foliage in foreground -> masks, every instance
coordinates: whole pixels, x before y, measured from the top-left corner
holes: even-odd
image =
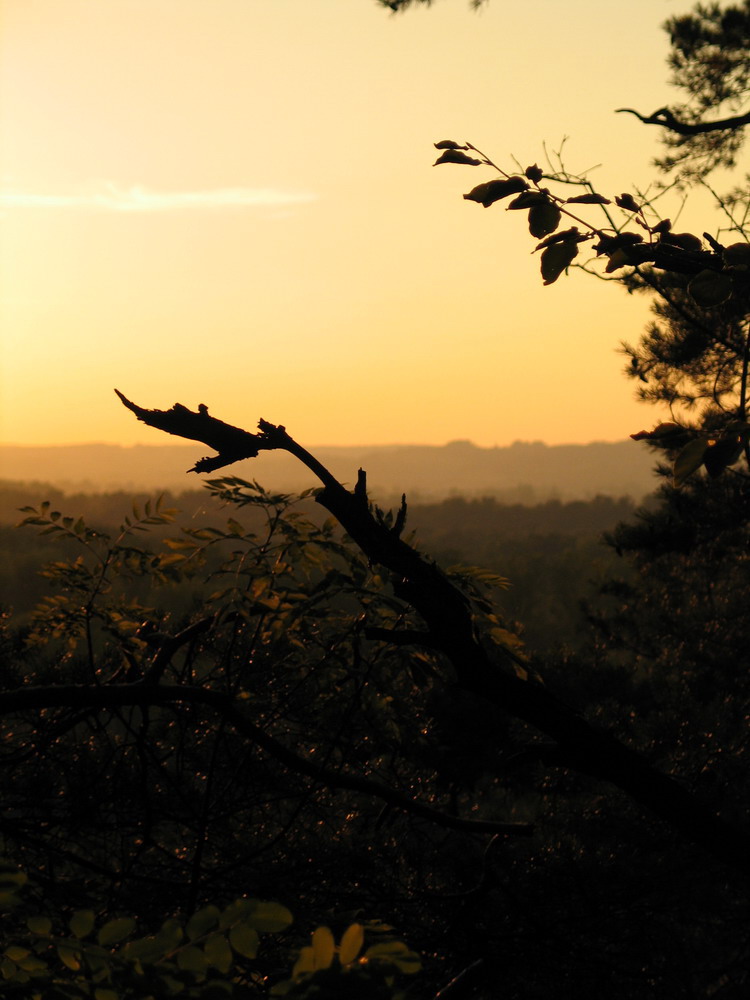
[[[713,942],[717,956],[736,950],[742,931],[739,896],[723,883],[721,871],[671,836],[650,841],[639,813],[543,758],[550,750],[532,731],[457,688],[445,660],[424,645],[393,645],[394,626],[410,636],[421,624],[380,575],[330,526],[310,524],[292,501],[231,477],[211,485],[229,502],[225,523],[174,529],[155,550],[139,540],[144,519],[173,517],[156,503],[133,512],[109,539],[49,508],[25,512],[35,528],[60,539],[74,536],[81,551],[49,567],[50,596],[21,634],[6,631],[7,664],[15,665],[18,690],[55,691],[74,678],[78,688],[121,692],[191,689],[230,693],[257,729],[240,732],[198,703],[54,705],[6,716],[3,746],[3,850],[20,860],[37,890],[36,909],[23,911],[12,944],[36,954],[24,920],[48,914],[59,937],[69,939],[72,913],[93,911],[97,928],[126,914],[156,937],[167,920],[216,906],[222,914],[243,885],[262,896],[292,901],[300,933],[324,923],[340,945],[348,927],[374,915],[407,930],[410,943],[425,955],[422,997],[478,960],[490,969],[500,948],[506,984],[534,981],[546,991],[570,974],[581,989],[602,981],[601,970],[571,958],[574,941],[586,941],[621,972],[610,996],[638,997],[643,983],[629,956],[643,952],[632,916],[638,910],[662,957],[649,972],[675,995],[670,969],[689,960],[675,954],[675,920],[661,926],[660,906],[679,911],[682,928]],[[646,690],[603,664],[595,670],[576,663],[575,685],[605,726],[617,725],[636,744],[649,741],[657,725]],[[201,600],[181,621],[166,617],[142,593],[134,604],[127,587],[147,577],[201,575],[211,567]],[[289,981],[289,932],[266,936],[255,960],[234,956],[232,970],[259,977],[239,984],[262,995],[271,983]],[[498,581],[463,572],[456,577],[471,596],[477,627],[514,648],[489,600]],[[701,734],[682,731],[682,756],[662,760],[700,785]],[[685,712],[684,693],[670,684],[660,690],[663,749],[671,732],[664,722]],[[291,996],[338,975],[336,963],[310,970],[306,951]],[[536,821],[541,834],[533,840],[501,833],[503,819]],[[743,800],[722,772],[716,800]],[[226,974],[213,966],[187,989],[202,989]],[[616,899],[616,911],[594,929],[592,914]],[[409,812],[409,799],[431,805],[431,820]],[[358,788],[336,787],[335,781],[354,773],[366,778]],[[551,940],[538,934],[541,915],[560,929]],[[315,954],[330,954],[329,936],[320,933]],[[680,891],[685,870],[693,871],[689,898]],[[362,992],[363,966],[346,967]],[[642,893],[660,878],[660,902]],[[387,798],[394,786],[410,793],[396,802]],[[569,669],[549,682],[571,684]],[[625,846],[631,861],[612,865]],[[445,825],[474,817],[462,830]]]
[[[612,591],[616,604],[589,662],[570,660],[549,671],[547,686],[490,598],[505,581],[483,572],[445,574],[400,540],[407,507],[391,516],[368,506],[363,475],[351,495],[281,429],[263,422],[257,436],[181,406],[148,411],[119,396],[140,420],[211,445],[219,454],[195,465],[208,472],[264,448],[285,447],[315,469],[325,486],[316,498],[351,529],[358,551],[329,524],[315,527],[297,514],[293,501],[232,477],[211,485],[235,509],[225,524],[186,527],[158,553],[136,544],[136,533],[172,517],[156,505],[127,519],[112,539],[45,507],[27,511],[29,524],[78,541],[81,558],[55,560],[48,570],[51,591],[29,627],[4,632],[8,687],[4,700],[2,841],[45,898],[9,917],[4,970],[22,991],[35,975],[60,977],[60,996],[128,994],[116,976],[151,975],[147,989],[194,995],[263,992],[271,981],[286,996],[391,996],[397,972],[415,972],[418,960],[401,942],[365,943],[366,923],[352,908],[395,917],[425,957],[429,985],[484,962],[489,971],[475,991],[485,998],[498,995],[491,964],[502,954],[503,986],[510,998],[744,996],[750,971],[747,926],[747,783],[741,768],[747,750],[747,469],[747,251],[714,237],[679,234],[630,194],[614,201],[641,233],[611,226],[560,229],[563,217],[612,204],[592,190],[571,199],[549,194],[536,166],[474,188],[469,198],[486,206],[513,195],[542,251],[543,276],[552,285],[590,239],[608,277],[627,268],[627,280],[649,282],[651,266],[680,280],[651,284],[673,310],[631,356],[631,374],[677,405],[693,395],[701,408],[698,425],[679,423],[644,435],[673,460],[674,480],[659,509],[613,538],[620,551],[634,553],[639,583]],[[255,901],[235,901],[238,883],[265,897],[293,900],[305,926],[319,925],[289,975],[271,936],[255,951]],[[165,582],[203,576],[208,585],[196,607],[177,621],[127,585],[153,577]],[[440,161],[480,166],[474,147],[444,141]],[[2,884],[12,897],[25,877],[10,865]],[[249,528],[241,508],[259,510],[262,528]],[[576,694],[579,711],[558,700],[559,687]],[[707,391],[706,372],[721,361],[715,391]],[[735,306],[739,337],[727,336]],[[136,938],[136,916],[148,932]]]
[[[23,898],[28,876],[6,859],[0,859],[0,923],[7,941],[0,957],[4,996],[41,1000],[74,1000],[81,997],[96,1000],[158,1000],[177,996],[207,1000],[265,995],[271,985],[270,995],[303,998],[341,996],[353,991],[364,1000],[396,1000],[405,995],[396,989],[396,980],[419,971],[420,960],[381,923],[351,924],[337,947],[329,927],[316,928],[310,945],[303,947],[287,978],[272,983],[257,961],[263,935],[284,933],[292,923],[292,914],[280,904],[241,897],[222,909],[214,905],[203,906],[184,921],[171,917],[147,936],[137,936],[137,923],[131,916],[99,919],[92,909],[74,909],[62,922],[34,909],[33,904]],[[366,936],[374,941],[365,948]]]

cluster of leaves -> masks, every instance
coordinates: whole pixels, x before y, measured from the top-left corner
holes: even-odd
[[[151,526],[173,524],[175,511],[162,509],[160,501],[146,503],[144,512],[134,503],[132,518],[127,516],[115,536],[50,509],[50,503],[25,507],[21,526],[38,526],[42,534],[79,543],[80,552],[77,557],[51,561],[42,572],[57,592],[45,597],[35,610],[26,639],[27,647],[43,646],[50,640],[61,641],[68,660],[83,646],[93,670],[102,680],[102,657],[97,655],[97,643],[103,650],[111,637],[118,645],[132,674],[133,662],[151,658],[169,640],[157,610],[133,595],[123,583],[145,579],[152,585],[191,579],[214,581],[214,587],[200,598],[205,611],[247,622],[261,619],[259,641],[263,645],[283,637],[289,646],[299,647],[303,642],[294,628],[317,605],[324,604],[333,595],[354,588],[365,597],[364,583],[369,574],[366,564],[334,537],[334,520],[316,526],[292,507],[308,499],[310,492],[297,497],[268,493],[256,483],[231,477],[206,483],[215,497],[238,508],[250,507],[253,512],[249,525],[230,515],[224,525],[182,526],[177,534],[163,539],[160,552],[136,543],[133,535]],[[109,681],[122,674],[123,662],[110,664]]]
[[[290,912],[280,904],[239,898],[221,910],[213,904],[199,909],[186,921],[168,917],[155,932],[138,937],[136,920],[128,915],[100,920],[92,909],[74,910],[61,926],[46,914],[27,915],[22,926],[4,918],[6,941],[0,965],[4,994],[41,1000],[92,997],[96,1000],[139,1000],[146,997],[224,998],[238,995],[236,988],[263,980],[252,968],[260,946],[260,934],[282,932],[293,922]],[[26,876],[3,861],[3,879],[20,884]]]
[[[343,933],[337,946],[331,928],[324,926],[318,927],[312,934],[311,944],[303,947],[289,977],[274,986],[270,995],[289,997],[298,1000],[333,1000],[345,997],[356,997],[362,1000],[405,1000],[407,995],[399,986],[400,977],[413,975],[421,969],[420,957],[403,942],[393,938],[391,927],[378,921],[372,921],[367,924],[356,923],[349,925]],[[376,940],[365,949],[366,934]]]
[[[377,921],[350,926],[336,949],[330,929],[322,926],[313,933],[311,946],[303,946],[288,978],[273,983],[257,961],[263,935],[282,935],[293,923],[292,913],[279,903],[240,897],[221,909],[209,903],[184,920],[169,916],[153,933],[139,936],[136,919],[126,916],[100,919],[93,909],[76,909],[65,918],[34,912],[34,901],[23,899],[29,882],[25,873],[7,859],[0,859],[0,922],[6,942],[0,957],[4,996],[38,1000],[74,1000],[81,997],[96,1000],[139,1000],[178,997],[214,1000],[230,997],[267,995],[278,996],[311,997],[340,996],[354,989],[357,996],[382,1000],[402,1000],[398,985],[402,975],[412,975],[420,970],[420,958],[392,934],[392,928]],[[364,949],[365,930],[380,940]]]
[[[57,907],[79,896],[108,901],[103,909],[80,898],[74,906],[112,915],[125,912],[151,924],[168,897],[176,910],[189,913],[217,900],[232,898],[238,883],[253,885],[258,892],[294,899],[303,923],[323,909],[363,905],[393,920],[393,905],[388,903],[394,879],[417,883],[439,870],[439,879],[453,879],[456,846],[446,852],[440,837],[427,838],[416,856],[403,854],[404,819],[392,818],[378,830],[380,862],[371,876],[371,829],[383,805],[309,779],[316,761],[325,772],[359,773],[440,809],[447,790],[439,774],[450,754],[432,720],[451,693],[442,691],[449,671],[433,649],[391,644],[394,629],[410,636],[418,624],[388,583],[329,521],[307,516],[311,498],[266,492],[256,483],[230,477],[209,482],[210,493],[230,506],[225,524],[167,523],[175,516],[156,503],[134,511],[117,532],[105,533],[44,504],[25,508],[23,523],[79,549],[45,569],[51,592],[15,636],[9,633],[7,683],[48,690],[52,707],[5,715],[0,752],[4,812],[0,824],[3,847],[32,873],[55,872],[46,890]],[[477,599],[477,624],[495,630],[489,641],[517,649],[517,641],[486,601],[487,588],[505,582],[494,575],[461,566],[455,576]],[[168,615],[146,594],[134,599],[131,584],[183,585],[193,583],[196,599],[183,615]],[[119,703],[100,707],[54,705],[56,686],[62,681],[119,690]],[[226,695],[242,712],[261,744],[215,715],[199,700],[181,700],[181,689]],[[380,977],[379,991],[391,989],[382,965],[366,949],[355,973]],[[169,701],[145,705],[137,692],[158,685],[169,692]],[[468,793],[468,781],[452,773],[453,798]],[[143,527],[152,527],[159,544],[134,539]],[[472,865],[473,846],[462,863]]]
[[[527,210],[529,230],[532,236],[541,240],[535,249],[542,250],[541,269],[545,285],[554,283],[578,255],[578,247],[581,242],[592,239],[593,233],[581,233],[576,226],[558,232],[564,210],[562,206],[574,199],[560,199],[538,183],[544,178],[544,171],[535,164],[526,168],[523,174],[510,174],[500,171],[503,176],[477,185],[463,198],[482,204],[486,208],[510,196],[515,196],[507,207],[511,210]],[[451,140],[442,140],[434,145],[442,152],[434,164],[454,163],[475,166],[483,165],[496,166],[470,143],[462,145]],[[592,193],[577,198],[600,198]],[[479,158],[469,155],[468,150],[476,152]]]
[[[626,192],[613,199],[623,217],[618,224],[611,213],[612,200],[597,193],[585,178],[574,178],[562,171],[546,174],[535,164],[516,174],[505,173],[473,145],[444,140],[434,145],[442,151],[435,164],[454,163],[472,166],[489,165],[503,175],[475,187],[463,197],[487,207],[512,196],[508,210],[527,210],[530,234],[538,239],[544,284],[552,284],[577,259],[580,244],[591,240],[596,257],[606,257],[605,275],[614,274],[631,290],[646,288],[661,295],[656,309],[668,330],[654,323],[638,348],[623,347],[630,360],[628,374],[649,385],[640,391],[643,398],[690,406],[700,397],[709,403],[699,426],[675,422],[661,423],[652,431],[632,435],[672,454],[674,482],[679,483],[703,466],[711,476],[719,475],[743,456],[750,457],[749,427],[745,412],[750,346],[747,305],[750,294],[750,244],[744,239],[726,246],[706,233],[703,239],[690,233],[674,233],[670,219],[654,218],[650,204]],[[585,193],[565,198],[540,185],[542,181],[582,184]],[[583,222],[578,205],[594,205],[606,216],[603,227]],[[585,226],[583,232],[575,225],[561,229],[564,216]],[[640,231],[628,227],[634,223]]]
[[[27,515],[20,524],[40,527],[40,534],[73,543],[80,551],[76,558],[53,560],[41,572],[57,592],[46,595],[35,612],[33,625],[27,636],[28,647],[45,645],[51,640],[59,642],[63,650],[62,662],[69,660],[82,643],[88,651],[88,666],[91,674],[102,667],[95,663],[94,648],[97,634],[107,634],[120,643],[125,651],[144,646],[138,631],[152,609],[142,603],[133,591],[121,587],[122,582],[146,579],[153,582],[164,582],[173,578],[166,562],[136,542],[137,535],[154,527],[173,524],[176,510],[163,507],[160,497],[153,504],[148,500],[143,510],[133,502],[132,516],[126,516],[114,535],[87,525],[82,517],[65,516],[46,500],[39,507],[25,506],[21,511]],[[112,586],[115,576],[120,585]]]
[[[470,143],[462,144],[443,139],[434,146],[442,151],[434,165],[449,163],[473,166],[488,165],[499,171],[502,176],[477,185],[463,197],[487,207],[513,195],[507,210],[527,210],[530,235],[541,240],[534,249],[541,252],[541,270],[545,285],[553,284],[577,257],[580,243],[599,240],[593,247],[596,257],[606,257],[605,273],[609,274],[626,266],[637,267],[653,260],[658,266],[692,274],[687,291],[701,307],[717,306],[730,298],[737,287],[745,289],[750,271],[750,247],[745,241],[725,247],[708,237],[711,249],[705,251],[703,239],[688,233],[673,233],[670,219],[649,220],[647,206],[627,192],[610,199],[596,192],[586,178],[578,178],[576,182],[587,189],[584,193],[564,198],[540,184],[542,180],[571,182],[571,177],[545,173],[536,163],[528,167],[522,173],[507,174]],[[605,215],[604,225],[596,225],[579,217],[577,205],[596,205]],[[622,212],[622,220],[618,226],[609,208],[613,203]],[[583,232],[576,225],[560,230],[564,217],[585,226]],[[643,232],[626,229],[631,222],[635,223]]]

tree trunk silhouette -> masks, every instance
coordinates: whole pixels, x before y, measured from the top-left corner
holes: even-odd
[[[490,652],[477,634],[469,601],[436,564],[428,560],[400,538],[406,515],[405,497],[393,525],[388,525],[377,507],[371,508],[367,498],[365,473],[361,469],[353,492],[345,489],[323,465],[288,435],[285,428],[260,420],[257,435],[212,418],[204,405],[196,413],[178,403],[167,411],[140,408],[115,389],[123,404],[145,423],[174,435],[208,443],[219,454],[199,460],[191,471],[211,471],[242,459],[255,457],[263,450],[285,450],[304,464],[324,484],[315,499],[334,516],[370,561],[391,572],[395,593],[419,613],[427,629],[423,637],[409,630],[407,642],[423,641],[430,649],[438,649],[450,660],[459,685],[532,726],[555,743],[542,751],[549,762],[611,784],[713,856],[745,874],[750,872],[747,831],[726,822],[677,781],[653,768],[644,756],[597,727],[551,693],[539,679],[525,669],[512,651],[497,647]]]

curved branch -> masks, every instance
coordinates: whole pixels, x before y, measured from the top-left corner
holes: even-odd
[[[668,108],[664,106],[646,117],[634,109],[626,108],[616,109],[616,113],[629,113],[635,115],[643,124],[652,124],[660,126],[678,134],[687,136],[718,131],[735,130],[750,124],[750,111],[743,114],[711,122],[689,123],[679,121]]]
[[[202,687],[177,685],[161,685],[137,683],[99,686],[79,685],[52,685],[41,687],[28,686],[4,693],[0,705],[0,717],[24,711],[57,708],[99,709],[132,706],[148,707],[173,705],[180,703],[203,706],[214,710],[239,733],[246,737],[286,767],[327,787],[350,790],[381,801],[440,826],[465,832],[532,836],[533,824],[472,820],[449,815],[425,805],[394,789],[373,780],[322,766],[297,754],[251,721],[240,709],[236,700],[226,694]]]

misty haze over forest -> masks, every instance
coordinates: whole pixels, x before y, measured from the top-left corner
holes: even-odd
[[[507,447],[483,448],[459,439],[442,446],[409,445],[312,448],[317,457],[338,479],[352,486],[359,467],[366,469],[371,494],[384,498],[406,493],[411,500],[430,500],[453,496],[492,496],[510,503],[536,503],[552,498],[566,500],[590,498],[597,495],[628,496],[637,501],[656,487],[654,456],[648,449],[631,441],[549,446],[541,442],[517,442]],[[190,489],[199,485],[199,478],[185,473],[207,450],[203,444],[190,445],[138,445],[130,447],[100,444],[40,447],[0,445],[0,478],[14,481],[47,483],[67,491]],[[278,451],[261,453],[256,459],[238,462],[223,473],[257,480],[269,489],[296,492],[318,484],[291,455]]]

